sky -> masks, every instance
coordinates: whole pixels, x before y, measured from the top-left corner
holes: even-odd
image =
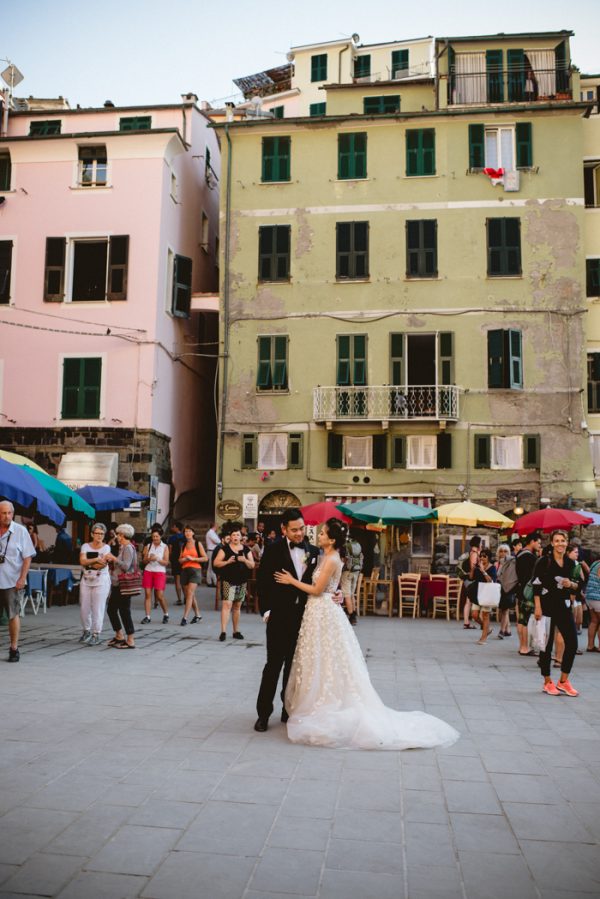
[[[600,2],[596,0],[505,0],[500,4],[483,4],[474,0],[424,0],[418,4],[385,0],[304,0],[299,4],[279,3],[274,7],[235,0],[220,3],[201,0],[109,0],[90,4],[77,0],[0,0],[0,57],[13,62],[26,77],[15,91],[16,96],[66,97],[73,106],[100,106],[108,99],[118,106],[180,103],[181,93],[192,92],[218,106],[237,92],[231,79],[285,63],[290,46],[338,39],[358,33],[363,44],[427,36],[450,36],[515,32],[573,30],[572,59],[582,72],[600,73]]]

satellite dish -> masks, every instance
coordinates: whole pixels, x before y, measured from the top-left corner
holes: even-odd
[[[24,76],[14,64],[10,64],[5,70],[0,73],[0,76],[3,80],[11,89],[24,80]]]
[[[354,43],[358,43],[360,40],[360,38],[359,34],[355,33],[353,34],[352,35],[352,39]]]
[[[286,54],[286,58],[289,63],[293,62],[295,58],[295,54],[291,51],[290,51]]]

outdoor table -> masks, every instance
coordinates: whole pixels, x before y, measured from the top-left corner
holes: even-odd
[[[30,567],[31,571],[42,570],[48,570],[48,594],[57,589],[64,589],[64,596],[61,598],[66,602],[67,593],[70,593],[75,585],[79,583],[83,569],[81,565],[77,564],[57,563],[32,563]]]
[[[434,596],[444,596],[446,586],[443,581],[432,580],[429,575],[422,575],[418,589],[421,609],[428,613]]]

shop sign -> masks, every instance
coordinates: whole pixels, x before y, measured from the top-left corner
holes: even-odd
[[[231,520],[239,519],[242,515],[242,506],[237,500],[222,500],[217,505],[216,510],[219,517],[224,519]]]

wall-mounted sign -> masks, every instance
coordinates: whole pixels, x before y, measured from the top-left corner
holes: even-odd
[[[256,519],[258,515],[258,494],[242,494],[243,516],[244,519]]]
[[[239,519],[242,515],[242,506],[237,500],[223,500],[217,504],[216,510],[219,517],[229,520]]]

